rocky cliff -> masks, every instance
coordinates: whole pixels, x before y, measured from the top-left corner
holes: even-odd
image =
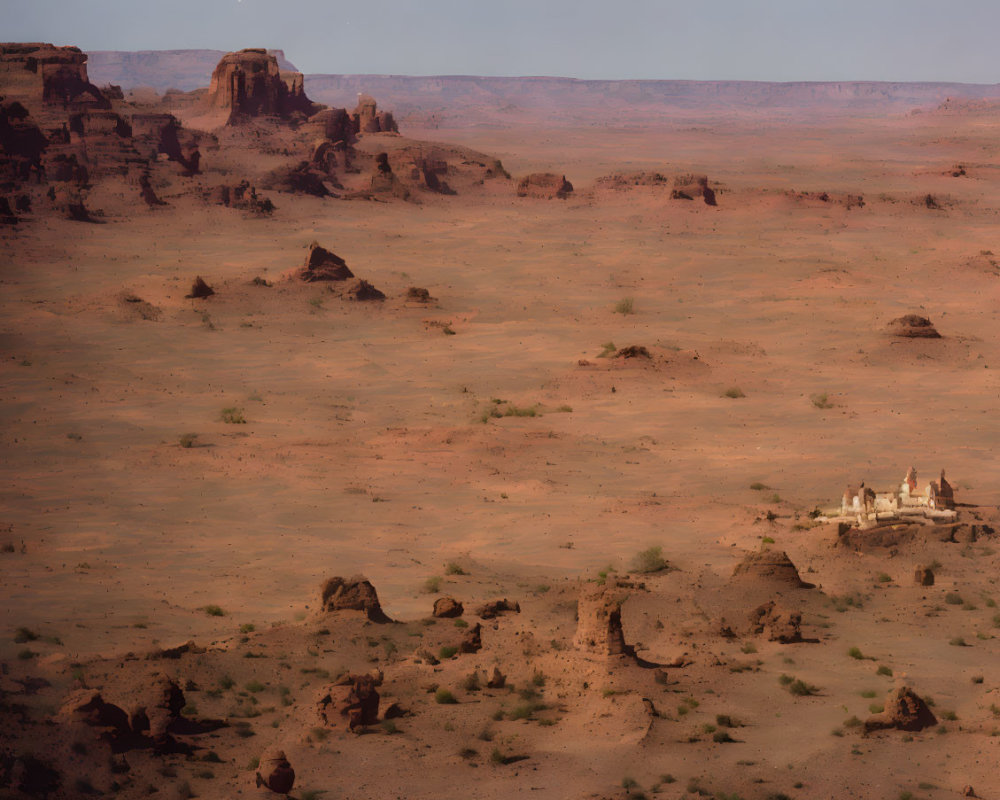
[[[295,113],[310,114],[316,112],[313,104],[305,94],[302,73],[281,71],[276,58],[264,49],[251,48],[224,55],[213,72],[205,103],[209,108],[227,112],[233,120],[242,117],[271,116],[288,117]]]
[[[171,88],[188,91],[208,86],[215,68],[227,52],[219,50],[191,50],[140,51],[89,51],[89,66],[91,78],[98,85],[112,84],[121,86],[125,91],[138,87],[151,87],[161,93]],[[287,60],[282,50],[268,49],[267,53],[275,57],[280,72],[298,72],[297,68]]]

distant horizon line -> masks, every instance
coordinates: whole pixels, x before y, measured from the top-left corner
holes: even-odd
[[[778,84],[800,85],[805,84],[823,85],[832,84],[909,84],[977,86],[1000,86],[1000,79],[993,81],[982,81],[935,79],[834,78],[788,79],[730,78],[598,77],[581,77],[570,75],[521,74],[492,74],[457,72],[451,73],[395,72],[356,71],[352,72],[331,72],[303,71],[296,67],[305,77],[330,76],[367,76],[385,78],[453,78],[468,79],[487,78],[527,80],[568,80],[582,82],[642,82]],[[280,52],[289,64],[294,64],[283,47],[269,47],[257,48],[251,46],[234,50],[219,48],[173,48],[130,50],[79,48],[85,53],[120,53],[124,54],[206,52],[231,53],[246,49],[264,49],[270,52]]]
[[[725,83],[797,85],[808,84],[817,85],[840,84],[899,84],[932,85],[983,86],[995,87],[1000,86],[1000,81],[992,82],[981,82],[950,80],[831,79],[772,80],[741,78],[585,78],[563,75],[491,75],[464,73],[426,73],[330,72],[300,72],[305,77],[337,77],[420,78],[448,78],[534,80],[565,80],[583,82],[679,83]]]

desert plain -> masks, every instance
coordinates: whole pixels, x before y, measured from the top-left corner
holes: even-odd
[[[327,196],[283,190],[273,172],[308,157],[301,118],[223,118],[203,100],[149,99],[113,98],[115,113],[166,102],[185,130],[203,131],[197,172],[162,157],[78,182],[91,221],[66,218],[43,183],[24,183],[32,208],[1,229],[2,428],[0,790],[12,797],[265,797],[269,754],[281,749],[296,772],[290,797],[845,798],[1000,797],[998,462],[1000,107],[990,102],[943,102],[906,110],[818,101],[796,109],[705,102],[680,108],[480,109],[459,116],[399,115],[398,130],[360,132],[348,145],[350,168],[330,173]],[[849,483],[896,490],[912,465],[924,483],[946,468],[958,508],[955,523],[878,526],[870,536],[827,522]],[[384,300],[351,299],[329,281],[300,279],[314,241],[383,293]],[[865,725],[904,685],[923,698],[935,721],[914,731]],[[364,576],[377,591],[381,613],[328,608],[320,588],[332,576]],[[245,180],[274,204],[269,212],[214,203],[217,187]],[[755,610],[772,601],[798,619],[792,636],[753,626]],[[940,338],[896,337],[889,322],[910,313],[931,319]],[[539,172],[565,177],[573,191],[523,193],[519,179]],[[465,606],[457,618],[431,613],[443,597]],[[162,205],[143,202],[137,180],[143,171]],[[519,610],[479,614],[480,606],[503,598]],[[189,298],[196,276],[215,294]],[[933,570],[932,586],[914,581],[919,567]],[[169,713],[157,735],[154,706]]]

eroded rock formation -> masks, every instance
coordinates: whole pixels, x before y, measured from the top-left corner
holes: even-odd
[[[774,641],[782,643],[794,643],[802,641],[801,628],[802,617],[801,612],[789,610],[771,600],[759,606],[751,613],[748,634],[758,636],[763,636],[769,641]]]
[[[520,613],[520,607],[518,603],[505,598],[498,600],[490,601],[482,605],[476,609],[476,614],[482,619],[492,619],[503,613],[511,612],[516,613]]]
[[[294,277],[305,282],[328,281],[343,281],[354,277],[354,273],[348,268],[344,259],[313,241],[310,247],[303,266],[294,273]]]
[[[610,576],[603,584],[595,583],[586,583],[581,588],[578,604],[578,620],[574,643],[577,649],[603,656],[614,656],[631,654],[635,651],[625,642],[621,619],[622,606],[627,597],[632,584]]]
[[[766,549],[758,551],[751,552],[734,568],[732,581],[754,581],[771,583],[790,588],[810,588],[811,584],[802,581],[794,564],[784,551],[773,549]]]
[[[346,579],[338,576],[327,579],[321,588],[321,606],[323,611],[330,612],[345,610],[363,611],[371,621],[383,623],[391,621],[382,609],[374,586],[363,576],[357,575]]]
[[[914,314],[908,314],[890,321],[887,327],[887,331],[894,336],[906,338],[942,338],[930,319]]]
[[[263,786],[276,793],[288,795],[294,785],[295,773],[283,750],[277,749],[266,752],[259,760],[260,770],[256,775],[256,784],[258,788]]]
[[[0,47],[0,83],[7,98],[30,101],[39,100],[47,105],[77,110],[88,108],[110,109],[110,102],[100,89],[89,81],[86,64],[88,56],[75,46],[59,47],[45,43],[2,43]]]
[[[463,614],[464,608],[462,603],[451,597],[443,597],[437,599],[434,604],[432,613],[435,618],[452,618],[459,617]]]
[[[302,73],[282,72],[274,55],[269,54],[266,49],[249,48],[223,56],[214,70],[205,103],[208,107],[228,113],[228,123],[233,124],[249,118],[264,116],[290,117],[294,113],[308,115],[316,109],[305,93]]]
[[[544,199],[566,199],[573,191],[573,185],[563,176],[552,173],[533,173],[524,177],[519,181],[516,191],[518,197],[530,197]]]
[[[348,729],[352,731],[362,727],[377,724],[380,698],[377,688],[382,682],[382,675],[377,672],[358,675],[352,674],[343,676],[326,692],[319,702],[319,716],[327,725],[336,727],[346,722]]]
[[[937,719],[925,702],[909,687],[903,686],[889,693],[882,712],[866,719],[864,723],[864,730],[866,734],[877,730],[892,729],[907,731],[918,731],[937,724]]]

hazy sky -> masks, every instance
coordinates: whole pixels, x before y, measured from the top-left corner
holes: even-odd
[[[1000,0],[583,0],[167,0],[0,0],[0,38],[10,41],[46,41],[96,50],[209,48],[227,50],[258,46],[280,48],[304,72],[429,74],[554,75],[588,78],[653,78],[785,80],[880,80],[1000,82],[996,38],[1000,30]]]

